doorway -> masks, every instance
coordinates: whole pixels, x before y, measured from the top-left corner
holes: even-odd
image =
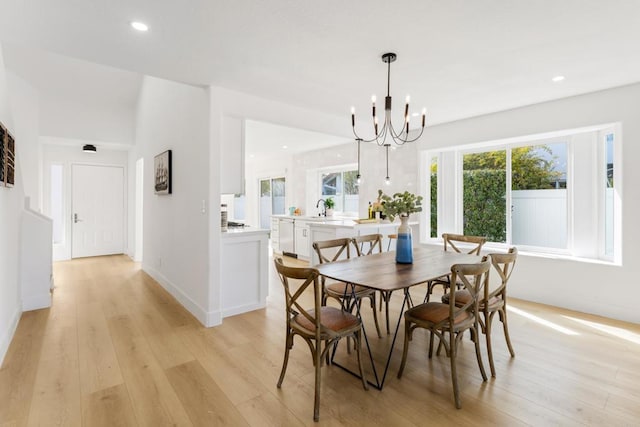
[[[124,168],[115,166],[102,166],[73,164],[72,169],[72,254],[72,258],[117,254],[124,253]]]
[[[141,158],[136,161],[135,194],[135,228],[134,257],[134,261],[138,262],[142,262],[143,252],[143,192],[144,186],[143,182],[144,170],[144,158]]]

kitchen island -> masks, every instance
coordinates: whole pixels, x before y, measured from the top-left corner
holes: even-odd
[[[388,247],[393,251],[395,248],[395,240],[389,245],[389,234],[396,234],[400,224],[399,219],[392,223],[385,221],[360,224],[353,220],[346,219],[342,220],[314,221],[309,224],[309,246],[308,250],[311,255],[310,262],[312,266],[320,262],[314,252],[312,246],[313,242],[340,238],[351,237],[373,234],[381,234],[383,238],[382,250],[386,251]],[[409,223],[412,229],[413,245],[419,243],[420,230],[418,221],[413,221]]]
[[[269,249],[268,248],[269,230],[245,227],[243,228],[230,228],[225,232],[221,233],[221,314],[223,318],[250,311],[265,308],[268,294]]]

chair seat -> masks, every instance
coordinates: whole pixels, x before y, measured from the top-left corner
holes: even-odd
[[[462,306],[469,302],[470,298],[470,294],[467,290],[455,291],[456,306]],[[495,297],[490,298],[488,308],[490,310],[499,308],[502,304],[502,299],[498,298],[494,296]],[[450,295],[449,293],[442,296],[442,303],[447,304],[449,303]],[[484,309],[484,303],[482,300],[479,304],[479,308],[480,310]]]
[[[343,333],[353,329],[357,329],[360,325],[360,320],[354,315],[334,307],[324,306],[321,309],[321,322],[323,326],[337,333]],[[315,324],[305,317],[306,316],[298,315],[292,319],[292,324],[296,324],[305,330],[315,334]],[[308,310],[308,314],[313,317],[315,316],[315,310]]]
[[[429,322],[435,324],[447,319],[449,315],[449,305],[447,304],[436,302],[428,302],[414,307],[406,311],[405,316],[414,320]],[[455,319],[454,325],[456,325],[467,320],[474,319],[467,311],[460,311]]]
[[[344,297],[345,295],[348,297],[352,295],[352,286],[344,283],[345,282],[334,282],[325,286],[326,293],[332,296],[340,298]],[[363,286],[355,285],[355,291],[356,297],[368,295],[375,292],[375,290]]]

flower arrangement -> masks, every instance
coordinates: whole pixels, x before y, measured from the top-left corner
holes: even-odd
[[[393,222],[396,216],[408,216],[413,213],[422,212],[422,206],[421,206],[423,198],[407,191],[403,193],[395,193],[392,197],[382,193],[382,190],[378,190],[381,197],[383,206],[383,213],[388,217],[391,222]]]

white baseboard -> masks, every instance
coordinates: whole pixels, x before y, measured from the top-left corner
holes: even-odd
[[[222,313],[222,317],[228,317],[256,310],[266,308],[266,301],[262,302],[258,302],[249,304],[245,304],[229,308],[224,309]]]
[[[33,296],[23,299],[22,303],[22,307],[23,311],[29,311],[34,310],[51,307],[52,300],[51,296],[51,292],[47,292],[37,295]]]
[[[187,295],[176,285],[169,281],[166,277],[156,270],[149,266],[143,264],[142,269],[161,285],[168,292],[206,327],[216,326],[222,323],[222,317],[220,312],[209,312],[201,307]]]
[[[6,330],[1,332],[3,333],[2,338],[0,341],[0,366],[2,366],[4,359],[14,335],[17,328],[18,323],[21,316],[22,312],[17,308],[14,313],[8,326]]]

